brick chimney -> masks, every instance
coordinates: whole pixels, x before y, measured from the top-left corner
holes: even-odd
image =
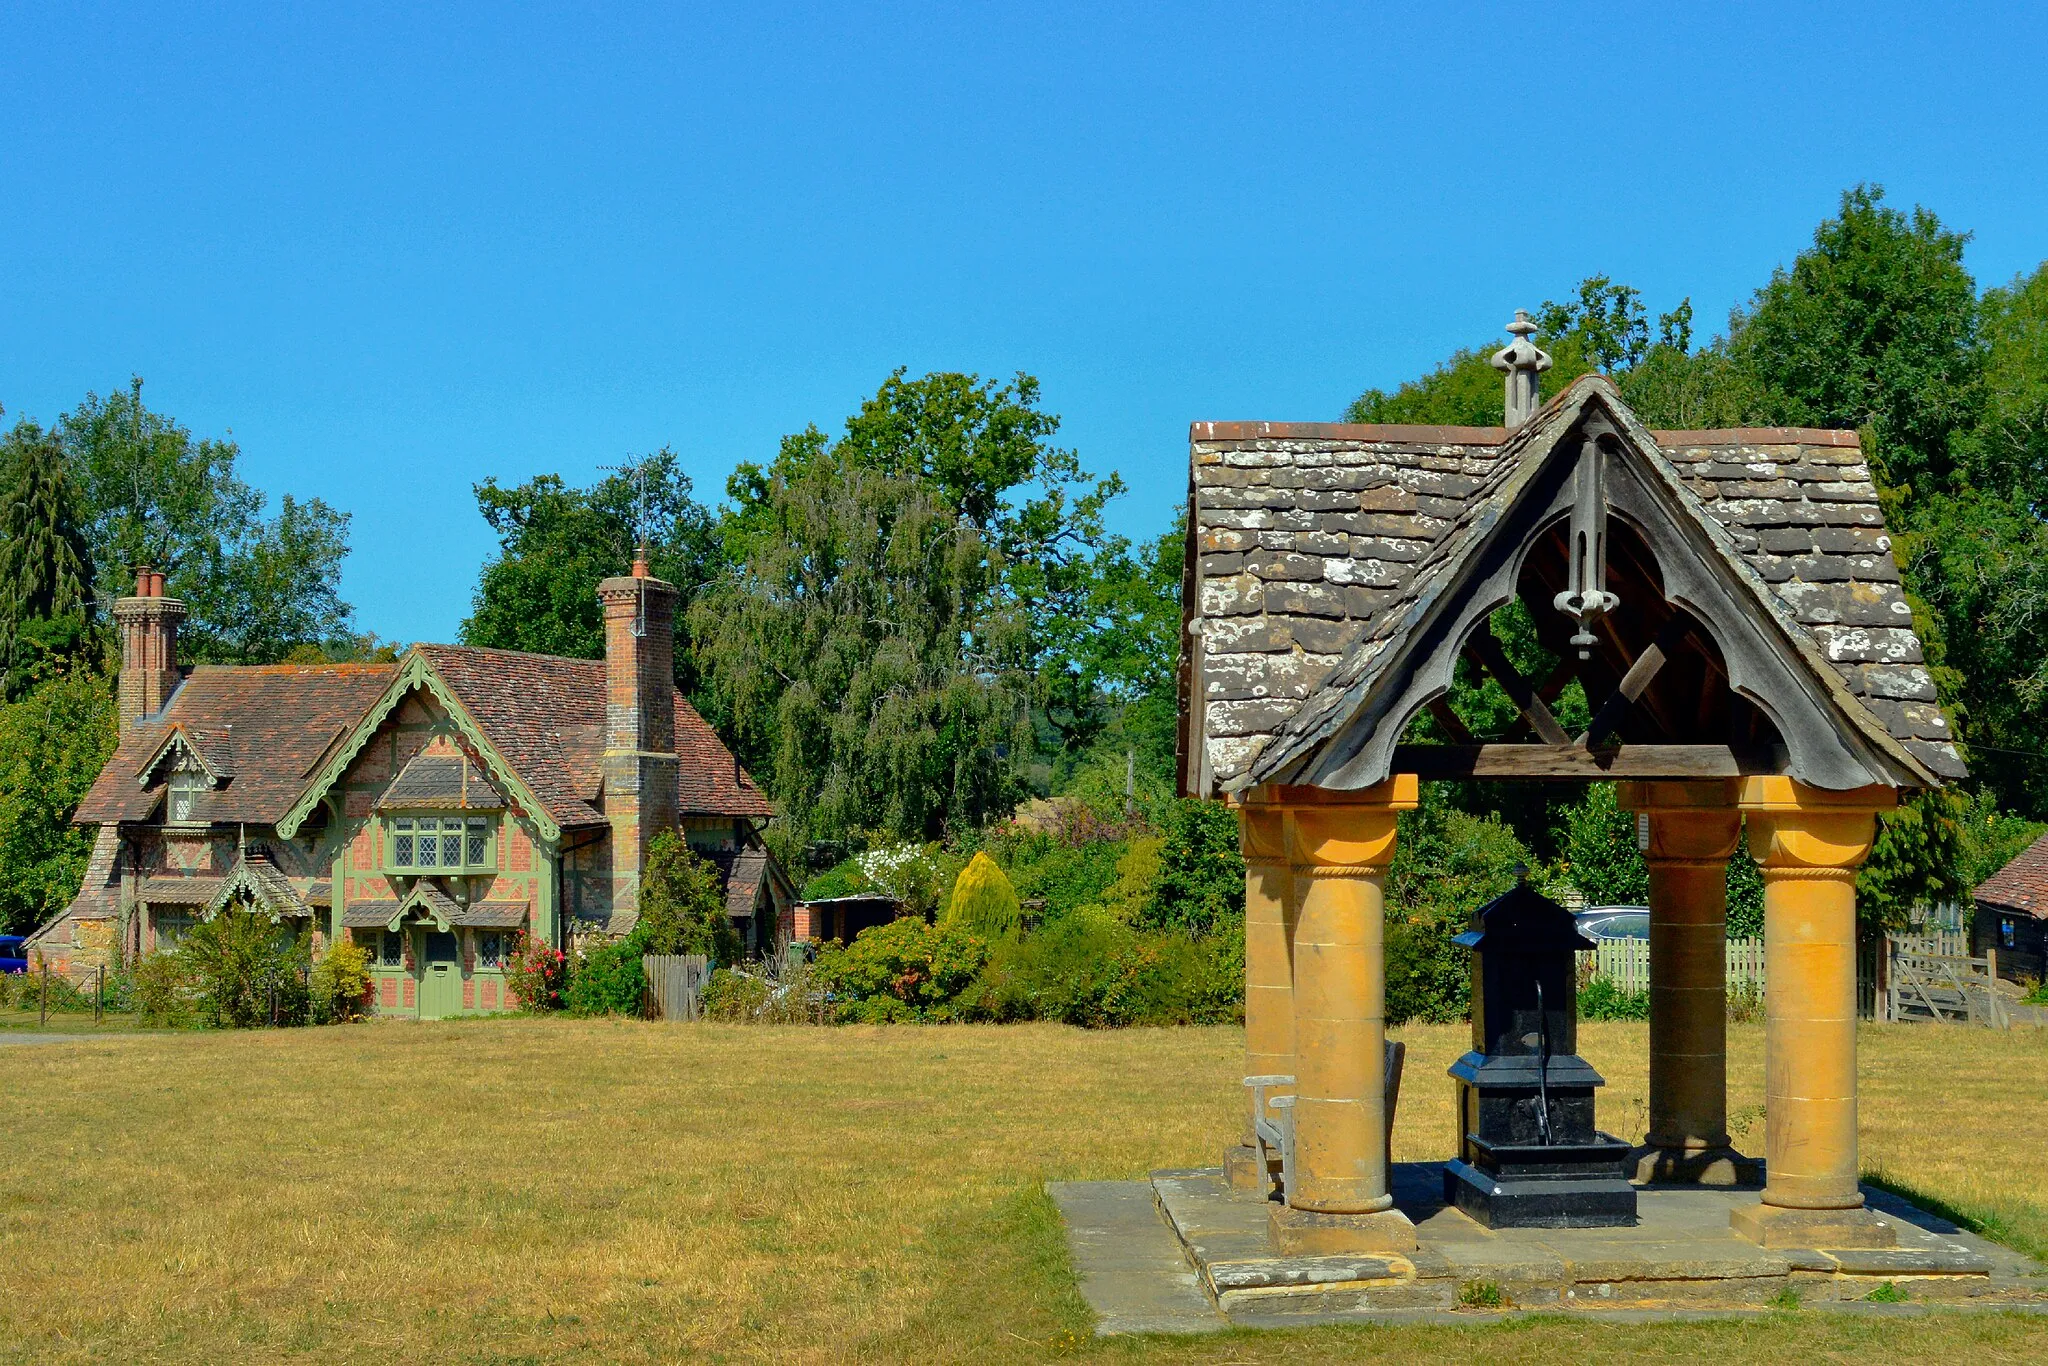
[[[122,635],[122,661],[118,691],[119,725],[124,738],[138,722],[159,714],[180,679],[176,655],[177,627],[187,614],[184,602],[164,596],[165,574],[145,566],[138,568],[134,595],[116,600],[112,610]]]
[[[639,883],[649,844],[660,832],[677,829],[678,773],[674,710],[674,615],[678,592],[674,586],[650,575],[643,548],[635,559],[630,576],[607,578],[597,587],[605,622],[607,692],[605,749],[602,761],[605,813],[612,828],[612,913],[637,912]]]

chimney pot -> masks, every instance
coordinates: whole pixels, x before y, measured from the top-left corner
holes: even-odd
[[[180,677],[177,662],[177,627],[187,614],[184,603],[164,597],[165,574],[145,565],[136,567],[135,595],[117,601],[112,611],[121,632],[122,659],[118,688],[118,708],[122,733],[160,712]]]

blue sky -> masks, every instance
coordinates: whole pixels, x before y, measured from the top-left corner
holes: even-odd
[[[365,628],[396,639],[453,639],[492,541],[473,508],[472,483],[555,471],[585,483],[599,466],[670,443],[709,499],[737,460],[767,458],[785,431],[838,424],[893,367],[1035,374],[1083,460],[1130,482],[1114,521],[1133,536],[1162,528],[1183,487],[1191,419],[1331,419],[1363,387],[1397,383],[1593,272],[1637,285],[1655,312],[1689,294],[1709,326],[1801,247],[1845,186],[1867,178],[1977,234],[1968,259],[1982,282],[2000,282],[2048,257],[2048,167],[2036,104],[2048,25],[2040,8],[1913,5],[1623,6],[1197,6],[579,7],[43,6],[16,2],[0,22],[0,404],[42,419],[142,374],[149,402],[205,435],[232,432],[259,487],[320,496],[355,515],[344,589]]]

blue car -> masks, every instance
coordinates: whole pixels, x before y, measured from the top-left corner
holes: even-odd
[[[0,973],[25,973],[28,968],[27,960],[21,955],[25,941],[25,936],[0,935]]]

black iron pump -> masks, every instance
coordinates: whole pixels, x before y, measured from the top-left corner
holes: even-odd
[[[1630,1145],[1596,1129],[1594,1092],[1605,1081],[1576,1052],[1576,951],[1593,948],[1564,908],[1522,884],[1480,910],[1479,928],[1455,940],[1474,951],[1473,1048],[1449,1070],[1458,1084],[1460,1154],[1445,1170],[1446,1199],[1487,1227],[1598,1227],[1635,1223],[1636,1191],[1626,1178]]]

